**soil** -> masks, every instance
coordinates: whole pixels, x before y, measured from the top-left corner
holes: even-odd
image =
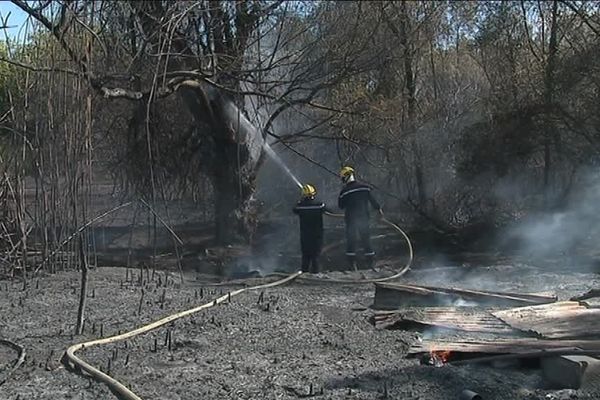
[[[563,394],[542,390],[543,383],[538,369],[511,368],[503,369],[488,366],[432,367],[404,357],[410,344],[421,337],[420,332],[376,330],[370,322],[374,285],[353,286],[327,283],[320,284],[297,281],[285,286],[265,290],[260,303],[261,292],[246,292],[225,303],[128,341],[85,350],[79,353],[82,358],[125,383],[144,399],[296,399],[310,396],[321,399],[418,399],[439,400],[458,399],[465,388],[477,392],[485,399],[544,399]],[[187,273],[182,284],[177,273],[143,271],[143,301],[138,269],[126,275],[125,268],[103,267],[91,270],[85,330],[83,335],[73,336],[79,293],[79,274],[74,271],[45,276],[32,281],[26,291],[18,281],[0,281],[0,337],[22,344],[27,352],[26,362],[0,388],[0,399],[108,399],[115,398],[104,385],[67,369],[59,361],[69,345],[135,328],[164,316],[208,302],[234,287],[207,285],[216,278]],[[416,268],[403,278],[402,282],[531,292],[552,291],[564,299],[598,286],[598,277],[593,273],[546,270],[519,263],[470,267]],[[0,379],[17,356],[10,348],[0,347]],[[577,399],[598,398],[584,393],[575,393]],[[171,334],[171,349],[166,342],[168,330]],[[465,338],[464,334],[453,332],[454,336]]]

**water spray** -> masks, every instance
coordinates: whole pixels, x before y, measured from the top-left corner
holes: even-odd
[[[239,107],[235,105],[233,101],[225,99],[221,99],[221,111],[234,132],[242,133],[245,141],[247,141],[249,137],[258,137],[260,134],[256,126],[251,122],[246,117],[241,111]],[[263,147],[265,151],[273,161],[275,161],[279,166],[299,188],[302,188],[302,184],[298,178],[293,174],[289,168],[265,140]],[[252,141],[252,143],[259,143],[256,141]]]
[[[293,174],[289,168],[285,163],[275,152],[269,144],[265,141],[264,148],[266,152],[271,158],[274,161],[279,165],[300,189],[302,188],[302,184],[297,177]]]
[[[408,260],[405,266],[394,274],[393,275],[381,278],[369,279],[359,279],[361,280],[349,279],[334,280],[332,279],[323,279],[316,277],[311,277],[305,276],[301,278],[316,281],[325,281],[331,283],[338,283],[359,284],[380,282],[384,282],[396,279],[405,274],[410,269],[414,256],[412,244],[407,234],[397,225],[387,219],[382,214],[381,221],[390,227],[403,237],[406,242],[408,248],[409,256]],[[302,184],[291,171],[285,163],[275,152],[269,144],[265,141],[264,148],[266,152],[287,174],[296,184],[300,188],[302,188]],[[332,217],[343,217],[345,214],[329,213],[325,214]],[[278,275],[277,272],[271,275]]]
[[[242,288],[226,294],[205,304],[183,311],[169,315],[163,318],[124,333],[109,337],[72,345],[67,350],[62,359],[64,363],[88,374],[97,380],[104,383],[122,399],[131,400],[143,400],[124,384],[113,378],[99,369],[77,357],[76,352],[93,346],[116,343],[151,331],[182,318],[225,302],[230,302],[232,297],[246,292],[260,290],[279,286],[300,278],[331,283],[354,284],[360,284],[389,281],[398,278],[408,271],[413,259],[413,250],[409,238],[398,226],[382,217],[383,222],[389,225],[403,235],[407,243],[409,251],[409,259],[405,266],[394,275],[382,278],[355,280],[346,280],[324,279],[317,277],[304,277],[302,272],[297,272],[289,275],[285,274],[283,278],[271,283]],[[233,125],[235,130],[239,135],[241,127],[247,139],[250,131],[256,134],[256,129],[241,113],[239,109],[231,101],[225,104],[224,110],[230,121],[238,121]],[[278,155],[274,151],[266,141],[263,146],[265,151],[286,173],[298,187],[302,189],[302,184]],[[339,214],[330,214],[334,216],[342,216]],[[24,359],[24,352],[20,359]]]
[[[409,256],[408,260],[405,266],[394,274],[383,278],[354,280],[324,280],[331,283],[352,283],[359,284],[381,282],[397,279],[409,270],[413,260],[414,256],[412,245],[408,235],[397,225],[387,219],[382,214],[381,222],[390,227],[403,237],[406,242],[408,248]],[[258,129],[242,114],[240,110],[233,102],[229,101],[224,104],[224,112],[232,121],[237,117],[237,126],[238,131],[242,127],[246,133],[253,131],[254,135],[258,134]],[[272,160],[276,162],[279,166],[297,186],[301,190],[303,186],[299,179],[295,176],[287,165],[272,148],[266,140],[262,147]],[[344,214],[330,213],[325,214],[332,217],[343,217]],[[304,279],[321,281],[322,279],[315,277],[303,277]]]

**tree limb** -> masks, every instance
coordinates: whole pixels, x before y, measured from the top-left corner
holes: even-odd
[[[52,33],[69,56],[78,66],[85,75],[91,77],[88,67],[84,59],[78,57],[74,50],[67,43],[62,32],[62,24],[55,25],[47,18],[41,12],[44,8],[34,8],[28,5],[26,1],[20,0],[11,0],[11,2],[20,8],[26,13],[41,23]],[[66,5],[63,5],[63,12],[66,12]],[[62,17],[60,22],[64,22]]]
[[[83,74],[80,72],[74,70],[54,67],[38,67],[34,65],[21,62],[2,57],[0,57],[0,61],[11,65],[25,69],[35,72],[60,72],[75,76],[81,77]]]
[[[559,0],[559,3],[563,4],[573,11],[577,15],[581,18],[584,23],[598,36],[600,36],[600,30],[591,25],[587,16],[584,15],[579,8],[575,7],[571,2],[564,0]]]

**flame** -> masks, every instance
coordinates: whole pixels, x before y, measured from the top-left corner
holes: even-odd
[[[433,365],[437,367],[440,367],[449,362],[452,352],[448,350],[436,350],[432,349],[431,351],[430,349],[430,358]]]
[[[436,356],[440,359],[445,363],[447,363],[449,360],[452,352],[448,350],[440,350],[434,352]]]

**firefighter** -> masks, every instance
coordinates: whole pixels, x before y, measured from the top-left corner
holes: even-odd
[[[302,258],[302,272],[319,273],[319,268],[318,259],[321,252],[323,241],[323,213],[330,212],[323,202],[316,200],[316,190],[314,186],[309,184],[302,185],[302,198],[293,209],[293,212],[299,216],[300,222],[300,234]]]
[[[356,270],[356,256],[357,238],[360,238],[360,240],[368,266],[372,268],[375,255],[375,253],[371,245],[370,233],[369,208],[369,203],[383,218],[383,212],[381,207],[372,194],[372,189],[368,185],[357,182],[354,175],[354,169],[349,166],[344,166],[340,172],[340,177],[344,185],[338,197],[338,205],[340,209],[344,210],[346,231],[346,255],[350,268]]]

